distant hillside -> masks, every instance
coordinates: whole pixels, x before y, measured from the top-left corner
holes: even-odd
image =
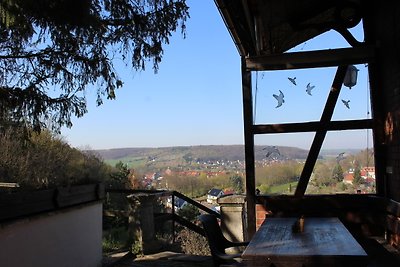
[[[148,160],[153,158],[160,160],[170,161],[173,159],[177,160],[179,159],[188,160],[193,159],[207,161],[223,160],[228,161],[244,160],[244,145],[206,145],[204,146],[182,146],[172,147],[150,148],[123,148],[100,150],[95,150],[95,152],[101,156],[104,160],[108,161],[121,160],[129,158],[138,160],[139,159]],[[276,146],[281,156],[291,159],[298,159],[302,160],[306,159],[308,151],[300,148],[292,147]],[[255,146],[255,154],[256,160],[261,160],[266,158],[268,147],[264,146]]]
[[[335,157],[341,153],[344,152],[347,154],[352,154],[354,155],[362,151],[364,149],[323,149],[325,150],[321,150],[320,155],[325,158],[328,158]]]

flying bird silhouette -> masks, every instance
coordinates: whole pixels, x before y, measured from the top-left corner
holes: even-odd
[[[285,102],[284,99],[284,95],[281,90],[279,90],[280,94],[279,95],[273,94],[273,96],[278,102],[278,103],[276,107],[277,108],[281,106],[283,106],[281,105]]]
[[[307,85],[307,89],[306,90],[307,94],[311,95],[312,96],[311,92],[315,87],[316,86],[311,86],[309,82]]]
[[[349,109],[350,109],[350,108],[349,104],[350,100],[346,100],[348,101],[342,99],[341,101],[342,101],[345,106]]]
[[[296,86],[297,85],[296,81],[296,77],[293,78],[289,77],[288,76],[289,81],[295,85]]]
[[[345,152],[343,152],[339,154],[336,158],[337,163],[338,163],[342,160],[346,158],[344,156]]]
[[[271,159],[269,158],[276,159],[281,155],[279,149],[275,146],[268,146],[264,148],[261,150],[266,150],[266,158]]]

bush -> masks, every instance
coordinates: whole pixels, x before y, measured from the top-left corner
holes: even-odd
[[[206,238],[186,228],[184,228],[178,232],[177,237],[178,242],[180,243],[182,252],[186,254],[203,255],[207,256],[211,255],[211,253],[209,249],[208,242]]]
[[[119,250],[128,248],[129,246],[129,241],[128,232],[126,228],[124,227],[120,227],[116,228],[113,228],[108,231],[103,233],[103,252],[106,252],[105,253]]]
[[[182,217],[189,221],[194,222],[200,214],[199,209],[196,207],[190,204],[183,206],[179,211],[178,209],[177,214]]]

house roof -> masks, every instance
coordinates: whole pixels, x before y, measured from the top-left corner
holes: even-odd
[[[178,208],[182,208],[186,203],[186,201],[180,198],[176,198],[178,197],[174,198],[174,206]]]
[[[222,193],[224,192],[220,189],[212,188],[214,189],[211,189],[208,193],[208,195],[213,196],[217,196],[221,194]]]
[[[344,176],[344,181],[347,181],[352,182],[354,179],[354,173],[346,173]]]
[[[245,1],[239,0],[214,0],[241,56],[255,56],[277,54],[282,53],[312,38],[332,29],[340,29],[342,30],[356,26],[361,19],[361,15],[360,0],[339,1],[335,0],[249,0]]]

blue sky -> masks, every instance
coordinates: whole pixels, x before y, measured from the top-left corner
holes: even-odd
[[[149,63],[145,72],[136,72],[117,63],[119,72],[124,81],[124,87],[118,90],[116,100],[105,100],[103,105],[96,107],[95,89],[88,89],[87,94],[89,112],[82,118],[74,119],[72,129],[62,129],[62,135],[73,147],[99,149],[130,147],[151,147],[244,144],[241,84],[240,57],[215,5],[213,0],[188,0],[190,18],[187,22],[187,35],[185,40],[179,32],[174,34],[165,50],[158,73],[155,75]],[[256,123],[277,123],[314,121],[319,120],[335,73],[335,68],[265,72],[253,73],[253,92],[257,95],[256,114]],[[337,120],[366,118],[368,107],[367,68],[358,64],[359,73],[358,84],[351,89],[343,87],[333,118]],[[329,133],[323,148],[366,148],[367,131],[358,131]],[[308,149],[312,141],[313,133],[301,134],[265,135],[255,137],[256,144],[269,145],[287,145]],[[330,32],[298,46],[292,51],[300,51],[349,46],[338,34]],[[271,96],[278,93],[280,89],[285,95],[285,104],[276,109],[276,100]],[[310,96],[305,92],[306,85],[309,81],[315,88]],[[286,77],[297,77],[298,86],[292,85]],[[340,99],[351,100],[349,109],[345,108]],[[362,38],[360,26],[355,31],[357,38]]]

